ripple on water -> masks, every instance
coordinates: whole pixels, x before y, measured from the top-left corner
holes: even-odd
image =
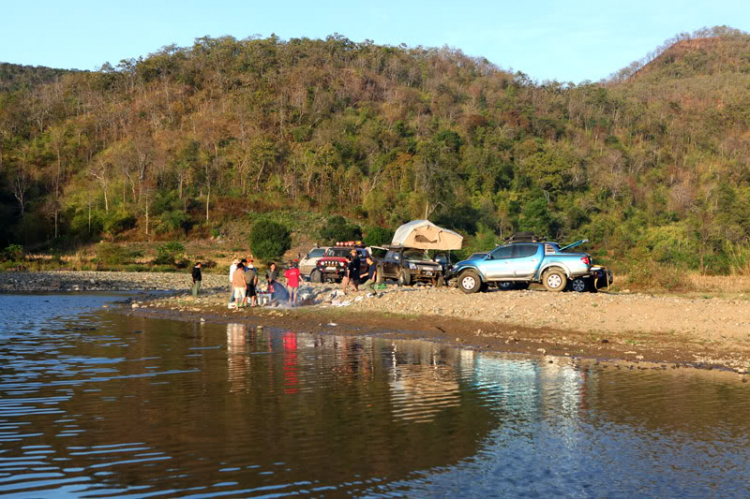
[[[5,315],[0,323],[0,493],[53,497],[62,496],[204,497],[307,494],[311,495],[440,496],[546,495],[622,495],[622,491],[644,495],[747,495],[750,454],[747,444],[749,399],[746,386],[711,374],[668,371],[621,371],[596,367],[574,367],[566,361],[486,354],[423,342],[329,336],[270,330],[259,331],[243,325],[194,324],[93,312],[107,297],[90,297],[77,300],[49,298],[36,326],[24,313]],[[39,297],[12,297],[12,311]]]

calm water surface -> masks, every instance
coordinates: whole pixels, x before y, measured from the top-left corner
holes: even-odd
[[[566,362],[473,352],[428,343],[260,330],[238,325],[197,324],[129,317],[101,310],[111,296],[0,296],[0,493],[24,497],[222,497],[306,495],[311,496],[567,496],[582,497],[681,496],[750,496],[750,388],[730,376],[712,372],[618,370],[601,366],[579,369]]]

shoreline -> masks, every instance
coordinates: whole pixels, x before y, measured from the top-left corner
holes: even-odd
[[[222,274],[204,274],[203,287],[198,298],[193,299],[189,292],[190,276],[183,273],[64,272],[0,273],[0,293],[131,291],[140,295],[120,302],[122,313],[158,318],[226,323],[235,322],[300,331],[353,335],[377,334],[383,337],[423,339],[479,350],[612,361],[634,368],[649,362],[660,365],[729,369],[743,376],[750,370],[750,308],[744,294],[731,299],[701,298],[633,293],[553,293],[535,290],[479,293],[468,296],[453,288],[405,287],[389,286],[375,298],[362,291],[339,297],[335,285],[303,283],[300,292],[309,306],[249,308],[236,312],[227,309],[228,287],[227,277]]]
[[[640,335],[637,347],[618,333],[597,338],[586,332],[545,328],[536,328],[434,315],[412,315],[333,307],[270,308],[244,309],[238,312],[220,306],[197,303],[185,296],[153,299],[131,304],[131,308],[120,308],[120,313],[148,318],[224,324],[241,323],[253,327],[287,329],[298,332],[352,336],[377,336],[381,338],[427,340],[446,345],[485,351],[547,357],[558,357],[596,362],[610,362],[617,368],[636,369],[675,369],[679,368],[720,369],[739,374],[743,382],[747,381],[748,355],[738,355],[730,349],[709,348],[680,340],[670,342],[652,335]]]

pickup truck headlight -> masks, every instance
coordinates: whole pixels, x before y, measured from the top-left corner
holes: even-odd
[[[417,265],[413,263],[409,263],[408,266],[408,268],[412,270],[416,270],[417,269]]]

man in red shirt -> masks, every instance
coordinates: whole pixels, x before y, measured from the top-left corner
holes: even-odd
[[[292,305],[296,304],[297,299],[301,273],[297,265],[296,259],[294,262],[290,262],[289,268],[284,272],[284,276],[287,282],[288,287],[290,292],[290,301]]]

